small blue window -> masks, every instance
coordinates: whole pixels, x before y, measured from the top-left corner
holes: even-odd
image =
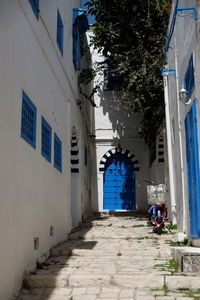
[[[22,108],[21,127],[21,137],[23,138],[31,145],[35,148],[36,146],[36,115],[37,111],[35,106],[23,90],[22,95]]]
[[[124,80],[125,74],[121,73],[111,72],[108,66],[106,64],[104,67],[104,85],[103,87],[104,91],[121,91],[124,83]]]
[[[55,133],[54,134],[54,167],[58,169],[61,173],[62,171],[62,143],[61,141]]]
[[[51,162],[51,146],[52,130],[51,128],[44,118],[42,117],[41,134],[41,152],[44,157],[50,162]]]
[[[193,55],[191,55],[188,66],[185,76],[185,88],[187,91],[189,96],[191,96],[192,93],[195,85],[194,68],[193,59]]]
[[[64,27],[60,14],[58,9],[57,12],[57,43],[62,55],[63,55],[63,41],[64,31]]]
[[[34,13],[37,19],[39,19],[39,11],[40,13],[39,6],[39,0],[29,0],[30,3],[32,7]]]

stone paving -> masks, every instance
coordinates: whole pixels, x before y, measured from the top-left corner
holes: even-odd
[[[127,300],[183,300],[200,299],[200,274],[190,274],[176,273],[174,267],[169,262],[173,262],[169,243],[173,238],[173,234],[166,230],[165,234],[159,236],[152,233],[152,228],[148,227],[144,218],[140,217],[139,216],[102,216],[90,218],[81,226],[80,230],[70,233],[68,241],[52,249],[51,256],[47,261],[45,265],[41,265],[42,269],[37,269],[24,280],[24,287],[16,300]]]

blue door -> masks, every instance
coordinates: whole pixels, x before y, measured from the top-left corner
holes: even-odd
[[[104,179],[104,209],[115,210],[130,210],[135,209],[135,175],[132,160],[123,153],[115,153],[107,159],[105,166]]]
[[[190,227],[190,234],[192,238],[196,238],[200,237],[200,185],[199,166],[198,143],[198,134],[196,108],[196,99],[186,117],[185,123],[186,137],[187,164],[188,176],[188,191],[189,205]]]

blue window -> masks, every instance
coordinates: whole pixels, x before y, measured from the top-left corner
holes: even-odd
[[[41,133],[41,152],[44,157],[50,162],[51,162],[51,146],[52,130],[48,123],[47,123],[43,117],[42,116]]]
[[[34,13],[37,19],[39,19],[39,11],[40,13],[39,6],[39,0],[29,0],[30,3],[32,7]]]
[[[58,169],[61,173],[62,171],[62,143],[61,141],[55,133],[54,134],[54,167]]]
[[[35,148],[36,146],[36,115],[37,111],[35,106],[23,90],[22,95],[22,108],[21,127],[21,137],[23,138],[31,145]]]
[[[118,73],[114,72],[111,72],[109,67],[106,64],[104,67],[104,87],[103,85],[104,91],[121,91],[123,86],[125,74]]]
[[[81,69],[81,59],[82,55],[81,50],[81,39],[82,39],[84,34],[89,28],[88,20],[86,14],[85,15],[86,10],[85,9],[75,8],[73,10],[73,63],[76,71],[80,71]]]
[[[58,9],[57,12],[57,43],[62,55],[63,55],[63,43],[64,31],[64,27],[60,14]]]
[[[185,82],[184,80],[185,85],[185,89],[187,90],[189,96],[191,96],[192,93],[195,85],[194,68],[193,59],[193,55],[191,55],[188,66],[185,76]]]

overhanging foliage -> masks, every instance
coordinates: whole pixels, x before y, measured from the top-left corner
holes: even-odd
[[[96,23],[94,26],[94,36],[92,42],[96,48],[103,52],[107,64],[112,71],[125,74],[125,78],[122,91],[119,96],[119,100],[129,111],[141,113],[143,117],[142,126],[142,135],[148,144],[154,143],[156,134],[164,119],[164,104],[163,85],[161,73],[162,59],[163,49],[165,41],[170,5],[170,0],[90,0],[87,3],[89,13],[96,16]]]

